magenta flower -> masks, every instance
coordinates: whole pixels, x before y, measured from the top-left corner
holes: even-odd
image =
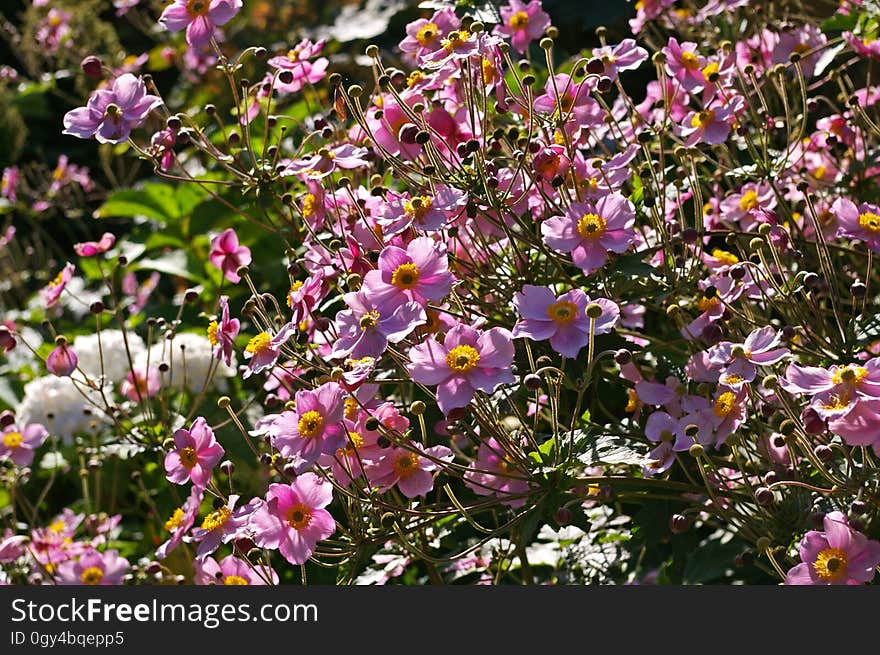
[[[701,142],[711,145],[721,144],[727,140],[737,113],[743,108],[744,102],[740,96],[736,96],[734,100],[730,101],[725,104],[713,103],[705,109],[688,113],[684,118],[680,131],[681,136],[685,139],[685,145],[692,146]]]
[[[251,338],[244,350],[244,358],[250,360],[247,368],[241,377],[247,378],[254,374],[259,373],[275,365],[281,352],[281,348],[296,331],[297,327],[292,322],[283,325],[274,336],[268,332],[264,331]]]
[[[181,544],[185,536],[193,526],[203,499],[204,489],[193,485],[189,495],[182,506],[175,509],[171,516],[164,522],[164,529],[170,533],[170,537],[157,548],[155,556],[159,559],[164,559]]]
[[[325,278],[322,271],[317,271],[311,275],[304,281],[297,281],[292,284],[287,297],[287,303],[292,311],[291,322],[298,325],[310,318],[313,311],[326,296],[329,290],[329,283]]]
[[[600,198],[595,204],[591,202],[573,202],[563,216],[553,216],[542,223],[541,228],[544,242],[552,248],[561,252],[571,253],[573,263],[587,274],[591,274],[603,266],[607,259],[607,252],[624,253],[634,241],[634,230],[635,210],[630,201],[620,194],[615,192]]]
[[[192,541],[199,543],[195,560],[201,562],[219,548],[221,544],[227,543],[242,534],[249,522],[250,515],[255,509],[255,504],[247,504],[240,507],[236,510],[236,505],[239,499],[238,495],[229,495],[228,503],[216,508],[205,517],[200,527],[192,531]]]
[[[439,185],[435,187],[433,195],[406,196],[389,194],[390,200],[382,206],[377,217],[377,223],[381,226],[383,235],[387,237],[396,235],[411,227],[421,231],[430,232],[439,230],[463,213],[467,200],[467,195],[456,189]]]
[[[491,328],[485,332],[463,324],[459,324],[448,331],[442,344],[433,337],[410,349],[409,356],[411,362],[407,367],[415,382],[427,385],[437,385],[437,403],[442,412],[447,415],[450,410],[467,406],[478,389],[491,394],[498,385],[513,383],[515,378],[510,368],[514,357],[514,349],[510,332],[502,328]]]
[[[18,167],[12,166],[4,168],[0,180],[0,197],[8,199],[11,202],[16,202],[16,191],[20,176]]]
[[[692,42],[684,42],[680,44],[674,37],[670,37],[667,45],[662,51],[666,56],[666,70],[669,75],[677,80],[685,91],[697,91],[703,88],[707,82],[706,76],[703,70],[706,66],[706,60],[696,52],[697,44]]]
[[[449,271],[445,245],[428,237],[419,237],[410,242],[405,250],[395,246],[386,246],[379,255],[378,269],[369,271],[364,278],[363,289],[375,303],[393,305],[412,300],[425,307],[428,301],[440,301],[450,292],[455,278]]]
[[[500,498],[504,504],[514,508],[523,506],[525,502],[524,496],[529,492],[529,483],[511,460],[510,456],[493,436],[480,443],[476,459],[470,466],[464,475],[465,484],[478,495],[494,495]]]
[[[188,481],[192,482],[194,486],[201,488],[206,487],[211,477],[213,469],[224,455],[225,451],[216,440],[213,432],[203,417],[197,417],[188,430],[183,428],[176,430],[173,436],[175,449],[167,453],[164,462],[167,479],[176,484],[183,484]]]
[[[221,312],[220,321],[212,320],[207,329],[207,334],[212,347],[216,348],[214,355],[218,360],[225,361],[227,366],[231,366],[232,350],[234,345],[234,341],[240,330],[240,321],[236,318],[230,318],[229,311],[228,300],[228,296],[220,296],[220,302]]]
[[[440,468],[436,460],[451,461],[453,457],[452,451],[444,446],[424,447],[411,440],[406,448],[394,446],[384,450],[381,459],[374,465],[369,467],[366,472],[371,484],[381,491],[386,491],[395,485],[406,498],[413,498],[427,494],[433,487],[434,479],[432,473]]]
[[[522,290],[515,295],[514,303],[522,319],[515,324],[512,334],[513,338],[524,337],[537,341],[550,340],[550,344],[556,352],[568,357],[575,358],[581,349],[588,344],[590,336],[591,321],[586,312],[587,306],[594,302],[600,307],[601,313],[593,324],[593,333],[597,335],[610,332],[619,319],[620,313],[619,307],[611,301],[603,298],[593,301],[581,290],[575,289],[557,297],[549,288],[530,285],[525,285]]]
[[[65,129],[63,133],[86,139],[94,136],[100,143],[119,143],[127,140],[132,129],[140,126],[152,110],[162,104],[161,98],[147,94],[146,86],[142,78],[126,73],[116,78],[109,89],[100,89],[94,92],[85,106],[67,112],[63,121]]]
[[[286,83],[277,78],[274,87],[279,93],[293,93],[299,91],[307,84],[315,84],[325,77],[329,61],[325,56],[310,62],[309,60],[319,54],[326,42],[324,39],[314,43],[307,39],[304,39],[293,48],[283,55],[268,59],[268,65],[278,70],[291,72],[291,81]]]
[[[799,545],[799,552],[802,562],[788,571],[785,581],[786,585],[860,585],[873,580],[876,566],[880,565],[880,542],[868,539],[865,535],[851,528],[845,513],[834,511],[824,515],[824,531],[808,531]]]
[[[719,383],[738,390],[744,384],[754,380],[757,372],[756,365],[770,365],[785,359],[789,354],[789,350],[782,345],[782,334],[770,325],[751,331],[744,343],[736,344],[726,341],[718,343],[709,350],[710,362],[721,369]]]
[[[26,554],[28,538],[24,535],[15,535],[11,530],[7,529],[0,538],[0,563],[9,563],[13,562]]]
[[[365,357],[379,357],[385,351],[387,344],[400,342],[418,326],[425,323],[427,318],[424,308],[414,301],[379,304],[364,290],[345,294],[344,299],[350,309],[341,311],[337,314],[335,324],[339,337],[335,343],[330,358],[335,359],[343,357],[358,359]]]
[[[166,7],[158,20],[169,32],[176,32],[186,29],[186,42],[195,49],[209,44],[217,26],[222,26],[234,17],[240,10],[242,6],[241,0],[174,0],[173,4]]]
[[[69,560],[60,564],[57,571],[56,583],[62,585],[98,585],[102,586],[119,585],[123,583],[124,577],[130,568],[129,562],[118,554],[117,550],[108,550],[102,553],[90,548],[81,554],[76,561]]]
[[[105,252],[111,248],[115,244],[116,238],[112,233],[107,232],[102,235],[101,239],[97,242],[93,241],[74,244],[74,249],[77,254],[82,257],[92,257]]]
[[[232,554],[217,562],[214,558],[207,558],[202,561],[196,560],[194,564],[195,569],[194,582],[198,585],[224,585],[229,586],[278,584],[278,574],[271,568],[260,563],[252,564]]]
[[[48,436],[48,431],[43,425],[36,423],[29,423],[22,429],[13,424],[6,426],[0,434],[0,459],[6,459],[19,466],[28,466],[33,462],[35,451],[45,440]]]
[[[268,432],[272,439],[272,444],[286,457],[293,459],[297,472],[304,471],[318,460],[321,455],[328,455],[345,446],[346,442],[346,432],[342,424],[345,393],[336,382],[328,382],[312,390],[299,390],[295,396],[295,410],[282,412],[272,422]]]
[[[349,142],[330,149],[322,148],[312,156],[302,159],[289,162],[281,171],[281,175],[288,176],[299,176],[304,179],[321,179],[329,175],[338,169],[353,169],[365,166],[369,163],[365,158],[367,152],[365,148],[355,146]]]
[[[880,252],[880,207],[867,203],[862,203],[857,207],[853,202],[846,198],[838,198],[831,207],[831,213],[836,217],[838,225],[838,236],[843,237],[857,239],[865,242],[868,248],[875,252]]]
[[[47,286],[39,291],[44,300],[47,308],[53,306],[59,299],[67,284],[71,279],[75,269],[74,265],[70,263],[66,263],[63,269],[57,275]]]
[[[134,370],[129,370],[125,379],[120,386],[120,393],[132,402],[140,402],[145,399],[154,397],[159,391],[161,387],[161,379],[157,368],[151,365],[149,368],[135,365]]]
[[[535,99],[533,106],[535,110],[548,114],[554,114],[566,120],[574,120],[578,125],[587,126],[595,126],[601,124],[605,112],[599,103],[590,96],[590,88],[586,79],[576,83],[569,74],[559,73],[545,83],[545,93]]]
[[[501,22],[492,33],[510,38],[512,47],[522,54],[527,50],[529,43],[541,37],[550,26],[551,22],[549,15],[543,10],[540,0],[532,0],[527,4],[517,0],[509,0],[509,5],[500,8]]]
[[[78,358],[74,350],[64,343],[56,346],[47,357],[46,362],[46,366],[50,373],[59,377],[68,377],[75,371],[78,364]]]
[[[237,272],[240,266],[248,266],[252,260],[250,251],[247,247],[239,245],[238,237],[233,229],[231,227],[212,239],[209,259],[214,266],[222,271],[227,280],[237,285],[241,278]]]
[[[412,53],[418,56],[426,55],[436,50],[442,39],[446,34],[459,28],[460,22],[453,10],[448,8],[437,11],[430,19],[418,19],[406,25],[406,37],[400,42],[399,47],[404,53]]]
[[[613,81],[621,71],[636,70],[649,56],[647,50],[637,45],[635,39],[625,39],[616,45],[600,47],[593,50],[593,56],[600,59],[604,66],[603,74],[607,76]]]
[[[265,548],[278,549],[288,562],[297,565],[303,564],[311,557],[318,542],[332,535],[336,529],[335,521],[325,508],[332,500],[332,485],[312,473],[303,473],[290,484],[270,484],[265,501],[251,515],[250,525],[257,545]]]

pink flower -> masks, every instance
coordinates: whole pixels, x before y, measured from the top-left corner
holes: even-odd
[[[78,359],[76,354],[73,349],[66,345],[66,343],[60,343],[47,357],[46,362],[46,366],[50,373],[59,377],[68,377],[75,371],[78,364]]]
[[[880,207],[867,203],[862,203],[857,207],[853,202],[846,198],[838,198],[831,207],[831,212],[838,220],[838,236],[843,237],[857,239],[865,242],[868,248],[875,252],[880,252]]]
[[[452,451],[443,445],[426,448],[411,440],[406,447],[391,447],[383,451],[383,455],[377,463],[367,469],[367,476],[371,484],[382,491],[386,491],[396,484],[400,492],[408,499],[426,495],[433,487],[433,472],[440,468],[436,460],[449,461],[453,459]]]
[[[102,553],[92,549],[88,549],[75,561],[69,560],[60,564],[57,571],[56,583],[62,585],[98,585],[102,586],[121,585],[130,567],[130,563],[115,550],[108,550]]]
[[[523,53],[527,50],[529,43],[541,37],[550,26],[551,22],[549,15],[543,10],[540,0],[532,0],[527,4],[517,0],[510,0],[510,4],[500,8],[502,23],[497,26],[493,33],[499,35],[511,38],[511,44],[518,52]]]
[[[377,223],[381,226],[384,236],[394,236],[411,227],[421,231],[430,232],[439,230],[463,213],[468,197],[461,191],[440,185],[435,187],[433,195],[424,195],[410,196],[389,194],[389,201],[382,206],[377,217]]]
[[[108,250],[115,244],[116,238],[112,233],[107,232],[102,235],[100,241],[96,242],[92,241],[88,242],[74,244],[74,249],[77,254],[82,257],[92,257],[98,254],[104,253]]]
[[[290,176],[299,176],[303,179],[321,179],[329,175],[338,169],[344,169],[349,170],[368,165],[366,158],[367,149],[348,143],[331,148],[322,148],[316,153],[310,157],[289,162],[281,171],[281,175]]]
[[[442,344],[433,337],[410,349],[409,354],[411,362],[407,367],[414,381],[426,385],[437,385],[437,402],[441,411],[448,415],[450,410],[467,406],[478,389],[491,394],[498,385],[513,383],[515,378],[510,369],[514,356],[514,349],[510,332],[502,328],[492,328],[484,332],[464,324],[459,324],[449,330]]]
[[[279,79],[276,80],[274,88],[281,93],[293,93],[301,90],[306,83],[315,84],[325,77],[329,59],[322,57],[314,61],[308,61],[319,54],[325,44],[323,39],[314,43],[307,39],[303,39],[300,43],[283,55],[270,58],[267,63],[273,68],[291,73],[291,82],[283,82]]]
[[[211,478],[212,470],[224,455],[225,451],[216,440],[213,432],[203,417],[197,417],[188,430],[183,428],[176,430],[173,436],[175,449],[170,451],[165,457],[164,464],[168,480],[176,484],[183,484],[188,481],[192,482],[194,486],[201,488],[206,487]]]
[[[369,271],[364,278],[363,288],[373,301],[380,304],[414,301],[424,306],[430,301],[441,301],[450,291],[455,278],[448,270],[448,264],[445,246],[429,237],[420,237],[411,241],[405,250],[395,246],[386,246],[379,255],[378,269]]]
[[[22,557],[27,551],[27,544],[28,538],[24,535],[14,535],[11,530],[7,529],[0,540],[0,563],[10,563]]]
[[[182,506],[175,509],[173,513],[164,524],[164,528],[170,533],[170,537],[156,549],[156,557],[163,560],[174,550],[178,547],[193,525],[203,499],[204,488],[193,486],[188,497]]]
[[[251,252],[247,247],[239,245],[238,237],[233,229],[231,227],[212,239],[209,259],[214,266],[222,271],[227,280],[237,285],[241,278],[236,271],[242,266],[248,266],[251,262]]]
[[[252,514],[250,524],[255,536],[255,543],[261,547],[279,550],[288,562],[297,565],[303,564],[311,557],[318,542],[332,535],[336,531],[335,521],[325,508],[332,500],[332,485],[312,473],[305,473],[296,478],[292,484],[270,484],[265,501]]]
[[[127,140],[132,129],[141,125],[152,110],[162,104],[161,98],[147,94],[144,80],[127,73],[116,78],[109,89],[105,88],[95,91],[85,106],[69,111],[64,117],[64,133],[85,139],[94,136],[100,143],[120,143]]]
[[[645,425],[645,436],[652,441],[672,444],[672,450],[678,452],[687,450],[694,442],[692,438],[686,435],[682,421],[662,411],[657,411],[650,414]]]
[[[192,541],[199,543],[196,555],[196,562],[204,561],[206,557],[218,549],[220,545],[226,543],[243,534],[249,522],[250,514],[255,510],[255,504],[247,504],[236,509],[236,505],[239,499],[239,495],[229,495],[228,503],[218,506],[204,518],[201,526],[192,531]]]
[[[338,449],[344,447],[346,442],[346,433],[342,425],[344,409],[344,392],[336,382],[328,382],[313,390],[299,390],[295,396],[295,410],[282,412],[272,422],[268,432],[272,439],[272,444],[286,457],[293,459],[298,473],[305,470],[317,461],[320,456],[332,454]]]
[[[568,357],[575,358],[583,347],[590,341],[591,321],[587,314],[587,306],[594,302],[601,308],[601,314],[593,324],[593,335],[604,334],[611,331],[619,318],[620,310],[616,304],[606,299],[591,300],[582,290],[575,289],[557,297],[549,288],[530,285],[525,285],[522,290],[515,295],[514,303],[522,319],[515,324],[512,334],[513,338],[524,337],[537,341],[550,340],[550,345],[557,352]]]
[[[0,436],[0,459],[9,460],[19,466],[28,466],[32,463],[36,449],[41,446],[48,436],[48,431],[43,425],[36,423],[29,423],[22,429],[13,424],[6,426]]]
[[[67,284],[71,279],[75,269],[74,265],[70,263],[66,263],[64,267],[50,283],[45,287],[41,289],[40,293],[44,300],[47,308],[53,306],[59,299]]]
[[[785,581],[785,585],[860,585],[873,580],[876,566],[880,565],[880,542],[871,540],[850,527],[846,515],[837,510],[824,515],[824,531],[808,531],[799,545],[799,552],[802,562],[788,571]]]
[[[4,168],[0,180],[0,197],[8,199],[11,202],[16,202],[16,190],[19,179],[19,168],[14,166]]]
[[[680,129],[681,136],[685,138],[685,145],[692,146],[700,142],[712,145],[724,143],[729,135],[737,113],[744,107],[744,101],[739,95],[726,104],[712,103],[705,109],[687,114]]]
[[[207,558],[202,561],[196,560],[194,564],[195,569],[194,582],[198,585],[257,585],[278,584],[278,574],[271,568],[260,563],[252,564],[232,554],[217,562],[214,558]]]
[[[707,82],[706,76],[703,70],[706,65],[706,60],[696,52],[697,44],[692,42],[684,42],[680,44],[674,37],[670,37],[667,45],[662,51],[666,56],[666,70],[669,75],[679,81],[685,91],[697,91],[703,88]]]
[[[600,47],[593,50],[593,56],[600,59],[605,67],[603,73],[613,81],[621,71],[636,70],[649,56],[647,50],[637,45],[635,39],[625,39],[616,45]]]
[[[125,379],[120,386],[120,393],[132,402],[140,402],[144,399],[153,397],[157,394],[161,387],[161,379],[158,371],[153,365],[148,368],[142,366],[135,366],[134,370],[129,370]]]
[[[460,22],[452,9],[442,9],[434,13],[430,19],[418,19],[406,25],[406,37],[400,42],[399,47],[404,53],[413,53],[419,56],[427,55],[436,50],[445,35],[459,28]]]
[[[414,301],[378,303],[364,290],[344,294],[344,300],[350,309],[338,312],[335,323],[339,337],[334,344],[330,357],[334,359],[345,357],[359,359],[365,357],[379,357],[385,351],[388,343],[398,343],[408,336],[417,326],[426,323],[427,317],[424,308]]]
[[[523,496],[529,492],[529,484],[513,461],[511,456],[493,436],[486,440],[481,442],[478,449],[477,458],[470,466],[464,475],[465,484],[478,495],[494,495],[499,497],[503,503],[514,508],[523,506],[526,498],[517,496]]]
[[[208,44],[215,32],[215,27],[223,25],[233,18],[240,10],[242,6],[241,0],[176,0],[161,13],[159,21],[168,31],[177,32],[186,29],[186,41],[192,48],[198,48]]]
[[[242,377],[247,378],[254,374],[259,373],[275,365],[280,355],[281,348],[296,331],[297,327],[292,323],[288,323],[282,326],[274,336],[268,332],[264,331],[251,338],[245,349],[244,358],[250,360],[249,364]]]
[[[576,83],[569,74],[559,73],[545,83],[545,93],[535,99],[533,106],[535,110],[548,114],[556,114],[567,121],[574,120],[579,126],[596,126],[600,124],[605,113],[597,101],[590,96],[588,78]]]
[[[770,365],[785,359],[789,354],[789,350],[782,345],[782,334],[770,325],[752,331],[743,343],[737,344],[725,341],[717,344],[709,350],[710,362],[722,369],[718,382],[738,390],[744,384],[754,380],[757,372],[756,365]]]
[[[240,321],[236,318],[230,318],[229,313],[228,296],[220,296],[221,317],[219,322],[215,320],[210,323],[207,329],[207,334],[212,347],[216,348],[214,355],[219,360],[225,361],[227,366],[231,365],[232,350],[234,345],[234,341],[240,330]]]
[[[544,242],[554,250],[571,253],[573,263],[587,274],[591,274],[603,266],[607,258],[607,252],[624,253],[634,241],[635,210],[630,201],[620,194],[615,192],[601,198],[595,204],[591,202],[573,202],[563,216],[553,216],[542,223],[541,228]]]

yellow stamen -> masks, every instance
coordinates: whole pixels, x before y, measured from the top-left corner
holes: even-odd
[[[725,418],[732,412],[736,404],[734,392],[727,391],[721,394],[714,402],[713,407],[713,411],[716,416],[720,418]]]
[[[435,42],[439,35],[439,27],[434,23],[427,23],[418,30],[415,37],[420,46],[425,47],[429,46]]]
[[[417,286],[420,278],[420,272],[418,268],[415,264],[410,262],[398,266],[392,274],[391,283],[396,287],[404,290],[411,289]]]
[[[818,554],[813,566],[814,572],[822,579],[826,581],[836,581],[843,577],[847,574],[847,568],[848,560],[847,555],[842,549],[836,548],[828,548],[823,550]]]
[[[607,223],[605,219],[597,214],[593,213],[587,213],[581,217],[577,225],[577,230],[581,237],[588,240],[598,240],[606,233],[607,227]]]
[[[81,582],[85,585],[99,585],[104,576],[104,572],[99,567],[87,567],[82,573],[80,577]]]
[[[419,456],[412,452],[405,452],[396,456],[392,464],[392,468],[399,478],[403,479],[407,479],[418,470]]]
[[[452,370],[458,373],[465,373],[470,371],[476,367],[480,359],[480,355],[476,349],[469,345],[460,345],[451,349],[448,353],[446,359],[447,366]]]
[[[3,445],[8,448],[12,448],[12,449],[20,447],[23,441],[23,435],[18,432],[10,432],[3,435]]]
[[[212,346],[216,346],[219,342],[218,335],[219,326],[218,322],[215,320],[209,323],[207,330],[207,334],[209,341]]]
[[[524,30],[527,26],[529,21],[529,17],[527,13],[522,11],[518,11],[511,16],[509,20],[509,25],[512,29],[517,30]]]
[[[240,576],[234,575],[229,575],[224,577],[223,584],[227,586],[234,586],[249,585],[249,582],[244,578]]]
[[[301,415],[298,422],[298,431],[301,437],[306,438],[310,438],[319,434],[322,430],[324,423],[324,418],[318,411],[310,410]]]
[[[170,532],[172,532],[178,528],[183,520],[184,516],[184,512],[182,508],[176,508],[172,515],[164,524],[165,529]]]
[[[756,209],[759,205],[759,201],[757,193],[753,190],[749,190],[743,194],[739,204],[740,209],[744,211],[750,211]]]
[[[873,212],[867,212],[859,214],[859,225],[864,229],[870,232],[876,233],[880,232],[880,215]]]
[[[230,518],[232,513],[228,507],[223,506],[207,515],[204,519],[201,525],[202,529],[212,531],[222,528]]]
[[[306,528],[310,524],[312,516],[311,511],[306,505],[300,503],[291,507],[286,514],[286,519],[289,526],[294,529],[299,530]]]
[[[194,448],[190,447],[185,447],[178,451],[180,463],[186,468],[189,469],[193,469],[198,462],[198,456]]]
[[[264,352],[270,348],[271,336],[268,332],[261,332],[250,339],[245,349],[246,352],[254,354],[258,354]]]
[[[577,308],[576,304],[570,301],[558,301],[548,305],[547,312],[549,318],[558,324],[566,325],[575,321],[577,317]]]

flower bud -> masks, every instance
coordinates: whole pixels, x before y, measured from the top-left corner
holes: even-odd
[[[87,76],[93,79],[101,79],[103,72],[101,59],[94,55],[89,55],[82,60],[81,64],[81,68],[85,74]]]

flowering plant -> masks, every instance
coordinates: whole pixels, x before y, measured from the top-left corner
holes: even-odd
[[[626,34],[599,27],[594,47],[567,53],[564,32],[539,1],[434,7],[411,20],[397,45],[367,44],[359,67],[334,69],[341,40],[268,24],[258,2],[177,0],[162,10],[127,0],[115,8],[161,43],[141,61],[111,67],[106,51],[85,52],[77,85],[84,99],[62,119],[65,146],[100,148],[101,185],[64,155],[47,189],[33,168],[9,164],[0,187],[7,216],[0,261],[9,274],[0,333],[1,388],[2,580],[15,583],[173,583],[219,584],[342,583],[711,583],[862,584],[872,582],[880,559],[880,327],[877,317],[879,94],[870,79],[880,6],[850,1],[822,20],[793,5],[752,7],[740,0],[637,3]],[[30,12],[45,18],[44,44],[76,44],[81,32],[71,15],[36,2]],[[77,224],[72,240],[24,225],[62,214]]]

